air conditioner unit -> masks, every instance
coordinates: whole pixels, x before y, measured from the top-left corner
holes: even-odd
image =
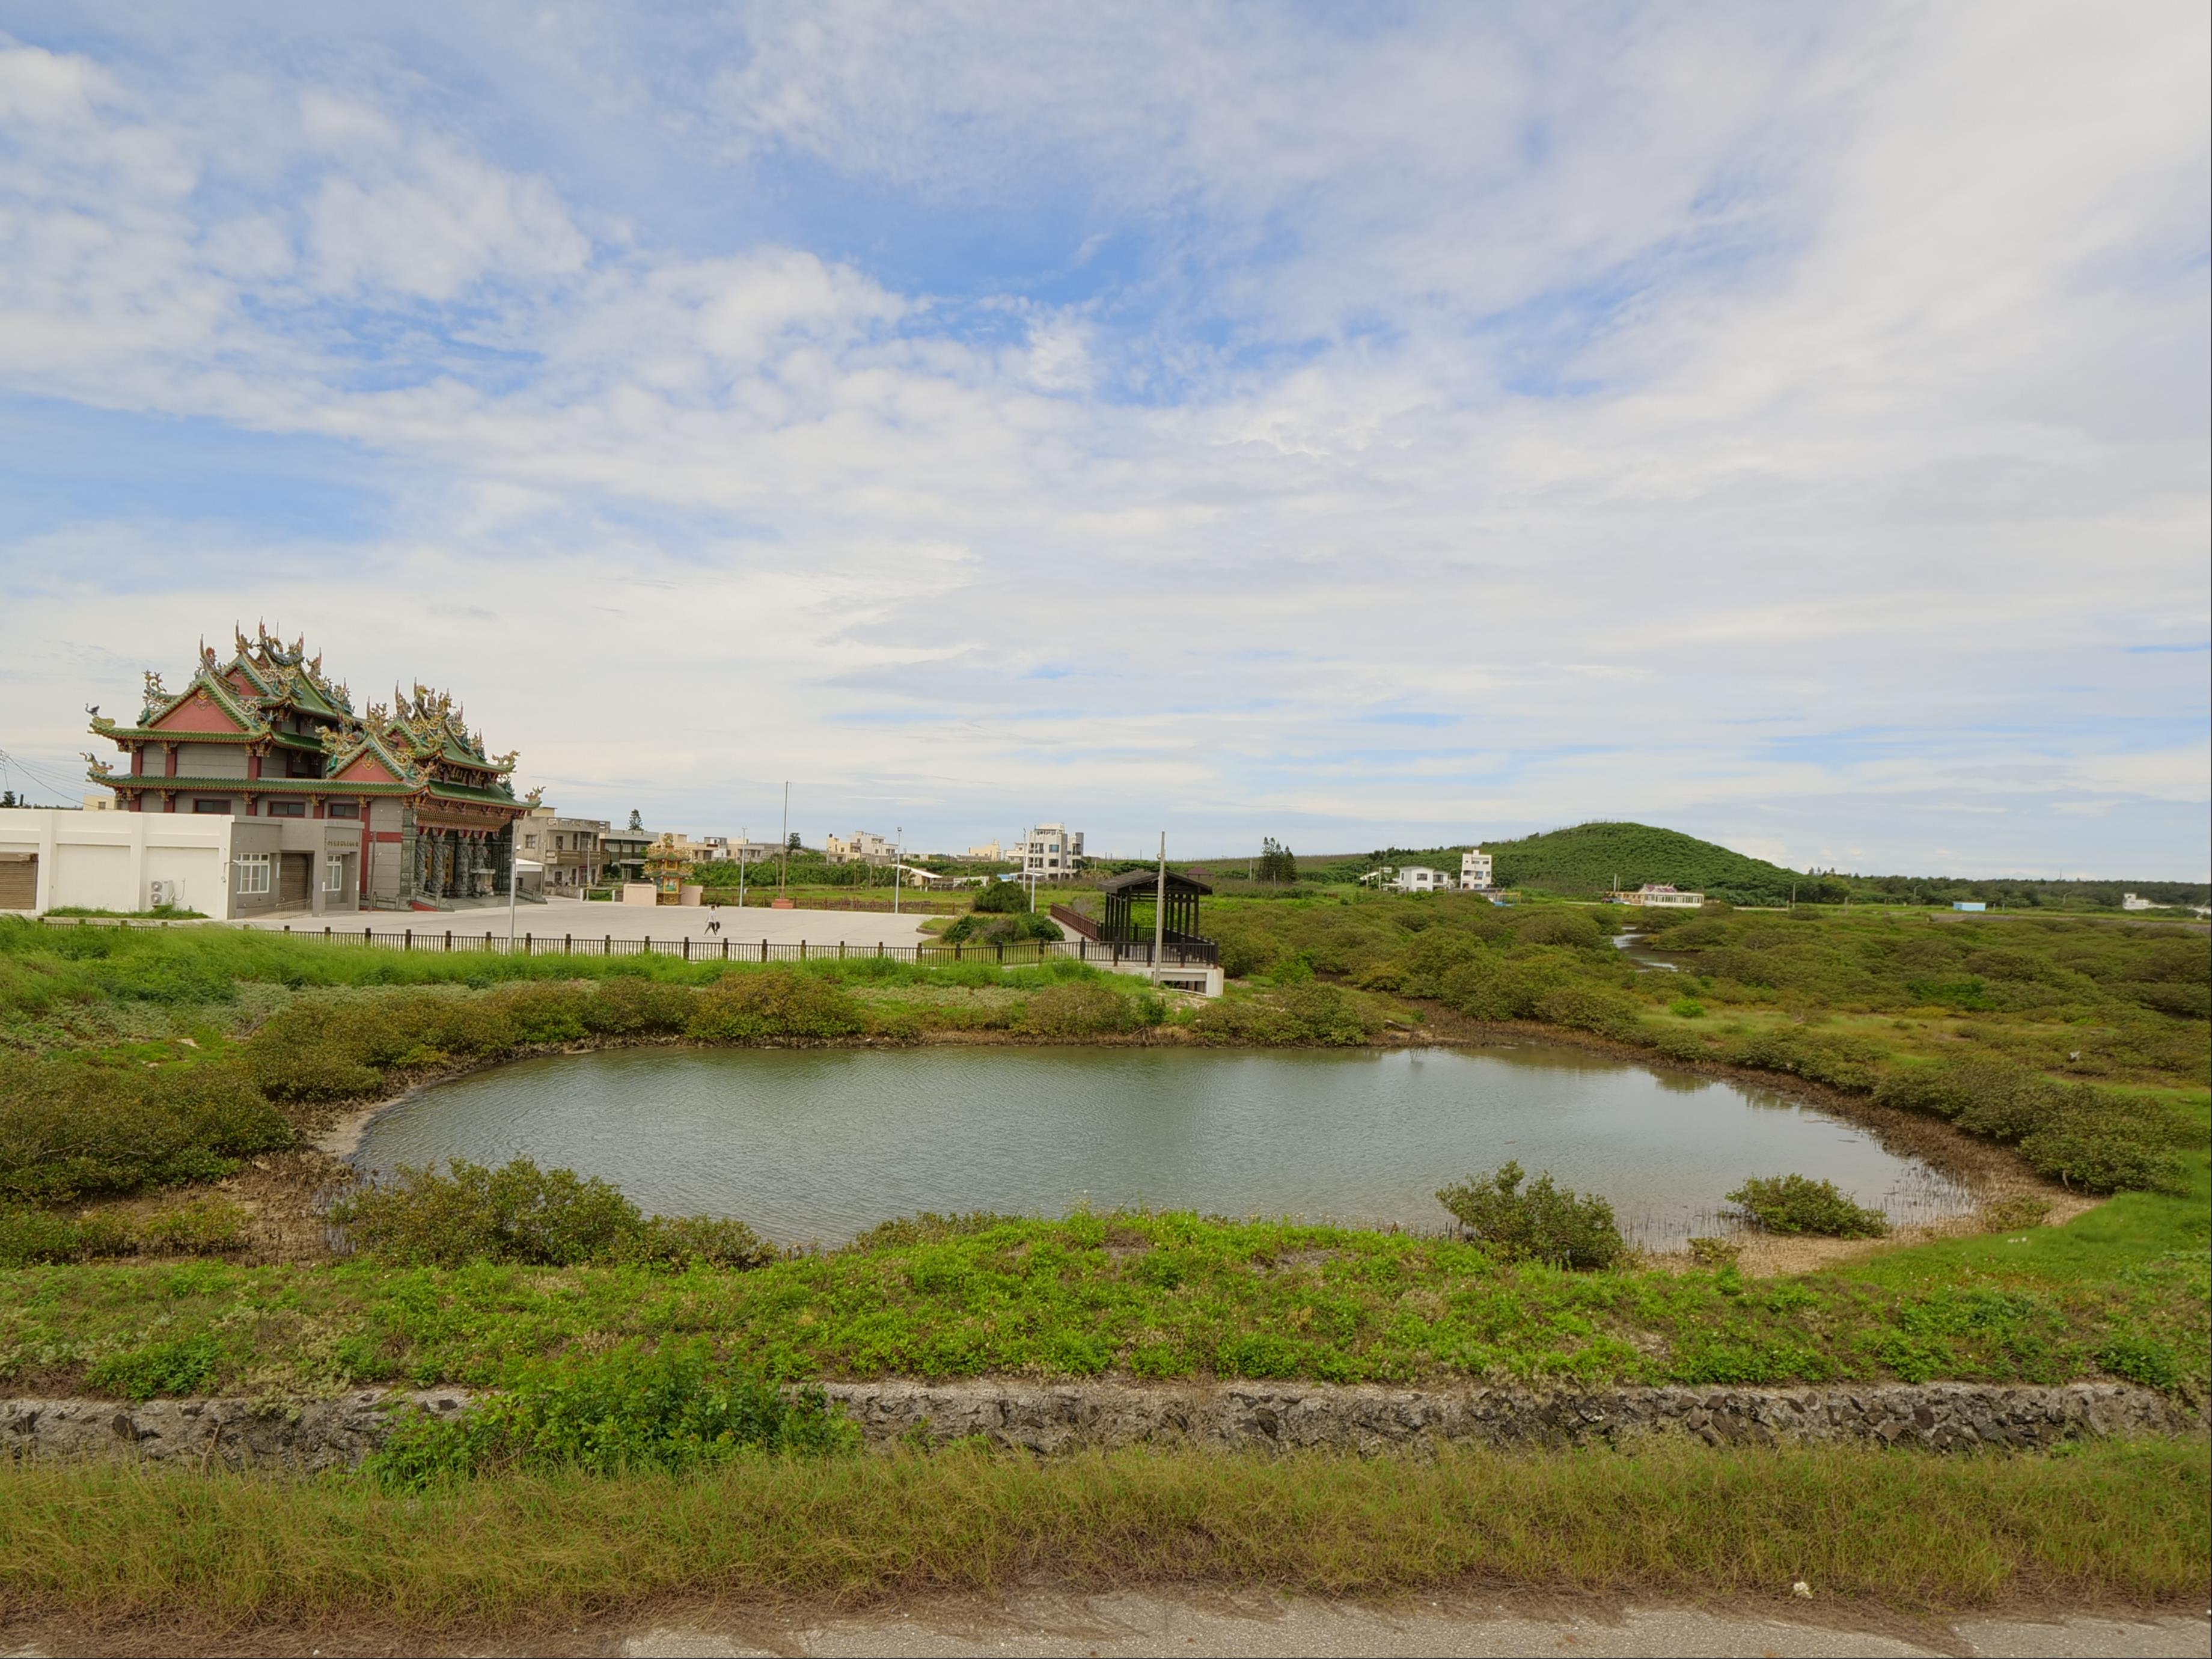
[[[180,884],[173,879],[155,879],[149,884],[149,907],[155,908],[177,906],[180,901]]]

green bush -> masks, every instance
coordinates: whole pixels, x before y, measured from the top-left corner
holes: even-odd
[[[989,946],[1033,941],[1059,941],[1064,937],[1058,924],[1043,913],[1022,912],[1010,915],[971,914],[959,917],[939,936],[943,943]]]
[[[2178,1192],[2186,1189],[2186,1170],[2180,1149],[2190,1132],[2173,1109],[2154,1100],[2081,1085],[2066,1092],[2057,1108],[2042,1125],[2020,1139],[2020,1151],[2033,1169],[2068,1187],[2098,1193],[2134,1190]]]
[[[763,1377],[714,1358],[698,1344],[648,1353],[632,1343],[606,1354],[543,1363],[526,1371],[509,1391],[483,1400],[459,1419],[420,1413],[405,1422],[364,1465],[365,1476],[389,1490],[410,1492],[493,1472],[578,1469],[605,1476],[650,1469],[678,1473],[752,1451],[820,1456],[856,1449],[860,1435],[816,1388],[786,1395]]]
[[[1768,1231],[1783,1234],[1809,1234],[1846,1238],[1881,1237],[1888,1231],[1888,1222],[1881,1210],[1860,1206],[1830,1182],[1793,1174],[1779,1176],[1747,1178],[1742,1186],[1725,1196]]]
[[[2129,1189],[2175,1191],[2185,1181],[2179,1149],[2188,1139],[2188,1128],[2173,1109],[2155,1100],[2083,1084],[2063,1085],[2008,1060],[1978,1057],[1897,1073],[1885,1078],[1874,1092],[1876,1102],[1942,1116],[1968,1132],[2015,1143],[2033,1169],[2070,1187],[2100,1193]]]
[[[99,1216],[72,1218],[48,1210],[0,1204],[0,1268],[64,1263],[126,1253],[132,1244],[128,1231],[108,1218]]]
[[[1029,999],[1024,1021],[1029,1030],[1044,1036],[1069,1038],[1136,1030],[1146,1023],[1138,1001],[1096,981],[1076,981],[1051,987]]]
[[[1570,953],[1554,949],[1538,948],[1503,952],[1485,951],[1443,975],[1438,986],[1439,999],[1464,1014],[1480,1020],[1505,1021],[1536,1018],[1539,1002],[1548,993],[1566,985],[1577,976],[1578,967]]]
[[[563,1169],[540,1170],[532,1159],[517,1159],[496,1170],[455,1159],[442,1176],[434,1169],[400,1168],[388,1182],[365,1182],[334,1203],[328,1214],[356,1249],[380,1261],[414,1265],[457,1266],[476,1261],[556,1266],[635,1261],[676,1267],[753,1267],[774,1260],[777,1253],[738,1221],[708,1217],[647,1218],[611,1184]]]
[[[220,1367],[224,1354],[220,1339],[210,1332],[151,1344],[138,1349],[100,1358],[88,1368],[87,1382],[93,1389],[142,1401],[161,1395],[188,1395],[202,1392]]]
[[[190,1180],[218,1178],[234,1171],[237,1158],[292,1144],[295,1129],[239,1068],[214,1062],[150,1068],[25,1058],[0,1069],[0,1198],[54,1203]]]
[[[1432,927],[1424,930],[1404,951],[1365,972],[1358,981],[1364,988],[1414,997],[1441,998],[1449,975],[1478,957],[1485,949],[1485,935],[1481,932],[1449,927]]]
[[[1609,1203],[1601,1196],[1558,1189],[1547,1171],[1522,1190],[1525,1172],[1516,1162],[1509,1162],[1486,1178],[1474,1178],[1439,1190],[1437,1196],[1469,1237],[1504,1261],[1536,1261],[1569,1270],[1598,1270],[1618,1266],[1627,1252]]]
[[[1684,997],[1676,1000],[1670,1004],[1669,1010],[1676,1018],[1686,1019],[1693,1019],[1703,1018],[1706,1012],[1705,1006],[1694,998]]]
[[[581,1011],[587,1030],[593,1035],[647,1035],[679,1033],[685,1030],[701,994],[690,987],[671,983],[641,973],[609,977],[599,981]],[[623,958],[616,966],[624,966],[640,959]],[[735,976],[724,973],[723,981]]]
[[[720,1041],[750,1042],[778,1037],[831,1038],[865,1030],[866,1020],[859,1003],[840,986],[826,977],[783,967],[727,974],[699,996],[685,1029],[691,1036]]]
[[[976,891],[970,908],[973,913],[1006,915],[1031,912],[1031,898],[1028,889],[1020,882],[993,882],[986,884]]]
[[[779,1259],[781,1253],[735,1218],[705,1216],[672,1217],[652,1216],[645,1218],[636,1234],[623,1247],[623,1259],[683,1269],[693,1267],[745,1270],[766,1266]]]
[[[1510,916],[1506,926],[1519,942],[1528,945],[1550,945],[1592,951],[1606,946],[1609,933],[1588,909],[1540,908],[1518,910]]]
[[[561,1266],[617,1259],[644,1221],[635,1205],[609,1183],[565,1170],[541,1171],[531,1159],[518,1159],[496,1170],[455,1159],[442,1176],[433,1169],[399,1168],[388,1183],[366,1183],[335,1203],[328,1214],[356,1249],[384,1261],[453,1267],[476,1260]]]
[[[1310,982],[1260,994],[1217,999],[1200,1009],[1192,1019],[1192,1030],[1208,1042],[1276,1046],[1353,1046],[1372,1040],[1380,1023],[1357,994],[1333,984]]]
[[[1604,988],[1585,985],[1565,985],[1545,994],[1535,1002],[1535,1017],[1547,1024],[1620,1039],[1633,1039],[1640,1032],[1641,1024],[1636,1006],[1626,997]]]
[[[249,1243],[249,1214],[241,1206],[222,1198],[208,1195],[149,1218],[138,1227],[139,1248],[151,1252],[182,1255],[222,1255],[245,1249]]]

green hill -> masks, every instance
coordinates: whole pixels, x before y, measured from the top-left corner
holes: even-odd
[[[1599,896],[1618,882],[1631,888],[1646,882],[1667,883],[1740,905],[1788,903],[1794,885],[1801,901],[1837,902],[1846,896],[1844,883],[1791,871],[1680,832],[1634,823],[1590,823],[1514,840],[1482,843],[1494,857],[1497,884],[1576,896]],[[1311,872],[1321,880],[1352,881],[1378,864],[1427,864],[1456,874],[1462,846],[1443,848],[1381,848],[1364,857],[1332,862]]]
[[[1510,841],[1484,843],[1494,858],[1498,884],[1577,895],[1600,895],[1618,883],[1631,889],[1645,882],[1667,883],[1740,904],[1787,903],[1794,884],[1800,899],[1840,901],[1844,884],[1808,876],[1680,832],[1635,823],[1590,823]]]

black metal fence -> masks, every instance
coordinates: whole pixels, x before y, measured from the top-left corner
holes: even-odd
[[[1115,945],[1085,939],[959,944],[928,942],[914,945],[744,941],[723,938],[627,938],[605,934],[522,933],[510,939],[502,929],[378,930],[372,924],[356,928],[331,925],[296,927],[288,924],[280,929],[285,936],[375,949],[562,957],[668,956],[695,962],[766,963],[878,958],[933,966],[969,962],[1026,966],[1063,958],[1107,966],[1152,965],[1151,942]],[[1216,966],[1218,946],[1211,939],[1165,945],[1159,963],[1164,969]],[[162,921],[115,918],[41,918],[52,926],[168,926]]]

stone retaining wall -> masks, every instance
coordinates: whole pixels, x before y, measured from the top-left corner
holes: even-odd
[[[1481,1388],[1452,1390],[1238,1383],[1206,1387],[886,1382],[829,1384],[828,1392],[877,1443],[914,1436],[934,1443],[973,1437],[1049,1455],[1086,1447],[1165,1442],[1220,1449],[1323,1448],[1363,1453],[1430,1450],[1449,1442],[1506,1447],[1583,1445],[1657,1433],[1685,1433],[1712,1445],[1869,1443],[1945,1450],[1978,1447],[2036,1449],[2073,1438],[2181,1431],[2196,1419],[2154,1392],[2123,1384],[2011,1387],[1941,1384],[1783,1389],[1667,1388],[1559,1391]]]
[[[138,1403],[86,1399],[0,1400],[0,1451],[15,1458],[58,1461],[117,1456],[151,1463],[208,1468],[275,1468],[308,1471],[354,1466],[382,1443],[399,1413],[412,1406],[450,1413],[466,1410],[470,1398],[459,1389],[406,1393],[369,1389],[332,1399],[267,1400],[234,1398],[163,1400]]]
[[[1509,1389],[1420,1389],[1248,1383],[1209,1385],[1038,1384],[993,1381],[940,1384],[897,1381],[826,1385],[830,1398],[860,1425],[871,1446],[976,1439],[1042,1455],[1146,1443],[1228,1449],[1314,1449],[1423,1455],[1448,1443],[1505,1448],[1606,1444],[1654,1434],[1682,1434],[1711,1444],[1901,1444],[1936,1450],[2045,1448],[2071,1439],[2203,1431],[2203,1422],[2154,1392],[2121,1384],[2014,1387],[1942,1384],[1775,1389],[1671,1388],[1559,1391]],[[323,1468],[352,1466],[382,1442],[394,1419],[410,1407],[446,1413],[466,1411],[471,1396],[459,1389],[405,1393],[362,1389],[333,1400],[194,1399],[131,1404],[81,1399],[0,1401],[0,1449],[16,1459],[125,1458],[184,1467]]]

